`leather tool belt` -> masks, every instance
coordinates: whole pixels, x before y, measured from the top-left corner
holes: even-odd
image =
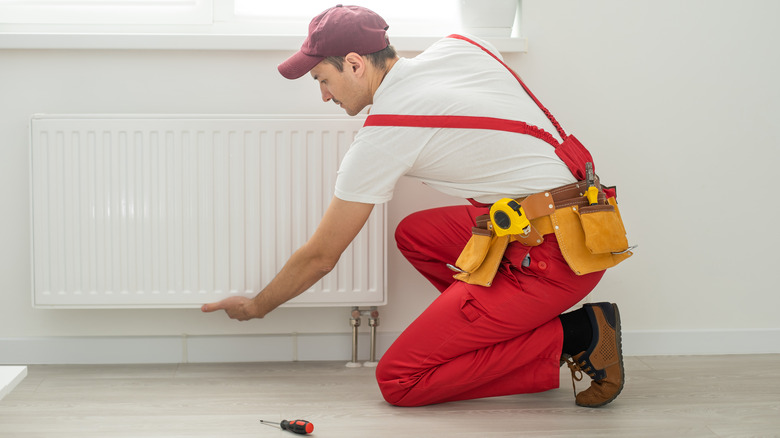
[[[488,214],[478,217],[470,239],[454,265],[447,265],[456,272],[454,278],[471,284],[490,286],[509,243],[514,242],[530,247],[541,245],[546,234],[555,234],[560,250],[571,269],[578,275],[604,270],[614,266],[632,255],[618,207],[614,197],[607,198],[597,178],[596,186],[599,190],[597,203],[592,206],[584,195],[589,185],[587,181],[581,181],[518,199],[531,223],[531,231],[524,235],[497,236],[494,232]]]

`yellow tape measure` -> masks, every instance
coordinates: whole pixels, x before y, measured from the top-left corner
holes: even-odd
[[[490,209],[490,217],[494,231],[498,236],[511,235],[527,235],[531,229],[530,222],[527,218],[525,212],[518,202],[510,198],[503,198],[492,205]]]

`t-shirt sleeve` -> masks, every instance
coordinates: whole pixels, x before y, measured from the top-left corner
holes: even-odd
[[[394,188],[399,178],[408,172],[412,166],[419,151],[415,145],[403,141],[399,128],[381,127],[383,128],[362,128],[342,160],[338,173],[335,186],[335,196],[346,201],[379,204],[387,202],[392,198]]]

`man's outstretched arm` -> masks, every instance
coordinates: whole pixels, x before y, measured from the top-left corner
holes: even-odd
[[[374,204],[369,204],[345,201],[334,197],[327,209],[323,218],[312,237],[293,254],[277,275],[259,294],[252,298],[238,296],[230,297],[215,303],[205,304],[201,308],[203,312],[211,312],[224,309],[230,318],[244,320],[263,317],[278,306],[302,293],[333,269],[344,251],[361,230],[373,209]]]

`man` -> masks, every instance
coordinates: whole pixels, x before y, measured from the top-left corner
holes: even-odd
[[[269,285],[254,298],[235,297],[203,306],[203,311],[225,310],[230,317],[241,320],[259,318],[301,293],[329,272],[368,218],[374,205],[390,201],[396,181],[403,175],[414,177],[445,193],[470,199],[475,206],[446,207],[414,213],[397,226],[396,238],[399,249],[441,293],[384,354],[375,374],[386,401],[399,406],[416,406],[466,399],[543,391],[558,387],[560,362],[567,357],[574,377],[586,371],[593,379],[590,388],[575,396],[578,405],[593,407],[611,402],[623,388],[623,374],[619,316],[616,305],[605,303],[587,305],[576,311],[560,315],[587,295],[603,276],[603,270],[579,276],[567,265],[554,234],[545,235],[541,244],[529,247],[517,241],[509,243],[490,287],[455,280],[447,264],[453,264],[471,237],[476,217],[487,212],[486,206],[503,198],[521,198],[576,182],[575,178],[548,142],[562,142],[562,132],[501,62],[485,42],[446,37],[413,59],[398,58],[386,35],[387,25],[380,16],[363,7],[338,5],[313,18],[301,50],[278,66],[281,74],[291,80],[309,73],[319,84],[323,102],[332,101],[354,116],[370,105],[371,117],[407,115],[420,116],[481,117],[522,121],[531,131],[551,136],[546,142],[537,136],[492,129],[435,128],[418,125],[369,124],[360,130],[340,166],[333,199],[315,233],[291,258]]]

